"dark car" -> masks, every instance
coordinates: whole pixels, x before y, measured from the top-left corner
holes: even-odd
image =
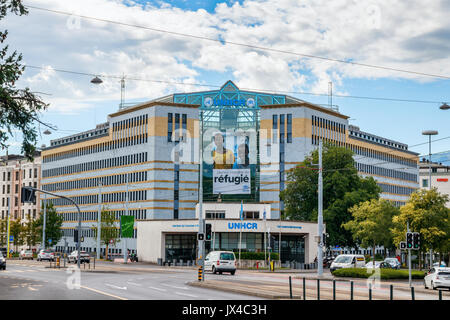
[[[0,251],[0,270],[3,269],[1,270],[6,270],[6,257],[5,259],[3,255]]]

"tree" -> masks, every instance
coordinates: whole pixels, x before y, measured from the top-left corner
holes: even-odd
[[[15,247],[15,251],[19,250],[18,249],[17,247],[24,244],[24,237],[23,239],[24,233],[24,228],[21,222],[20,218],[16,220],[12,220],[10,223],[10,236],[14,236],[13,244]]]
[[[358,176],[354,163],[352,151],[346,148],[328,145],[324,145],[323,152],[323,197],[324,219],[329,236],[327,244],[333,246],[337,245],[354,247],[356,245],[350,232],[344,229],[341,225],[352,219],[348,209],[361,202],[378,198],[381,191],[373,178],[362,178]],[[317,221],[318,207],[318,172],[317,168],[318,158],[318,150],[314,150],[304,161],[287,175],[287,188],[280,193],[280,198],[285,202],[286,214],[290,219],[313,221]]]
[[[393,231],[395,244],[405,240],[405,236],[407,229],[407,222],[409,222],[410,232],[419,232],[421,236],[421,244],[420,251],[425,252],[431,249],[436,250],[448,250],[448,243],[450,236],[450,209],[446,208],[445,204],[449,199],[449,195],[445,195],[438,193],[436,188],[429,190],[425,190],[421,189],[411,194],[410,198],[406,204],[400,208],[400,214],[394,218],[394,224]],[[421,262],[419,253],[419,268],[422,268]]]
[[[372,246],[372,252],[374,267],[375,265],[375,246],[382,246],[389,247],[392,242],[392,235],[390,230],[393,226],[393,218],[399,214],[399,209],[386,200],[378,199],[371,199],[373,200],[363,202],[353,207],[349,210],[351,212],[353,219],[342,225],[347,230],[351,231],[354,240],[359,244],[366,248]]]
[[[109,249],[109,245],[111,241],[114,245],[120,241],[119,236],[120,230],[116,226],[116,221],[114,212],[112,212],[107,208],[102,208],[101,215],[101,226],[100,239],[102,244],[106,246],[105,254],[106,252],[106,259]],[[94,237],[97,238],[97,225],[92,225],[92,229],[94,232]]]
[[[42,123],[38,118],[38,112],[45,110],[47,106],[40,97],[32,93],[29,88],[21,89],[16,88],[16,83],[26,68],[21,64],[23,56],[15,51],[11,54],[8,54],[8,45],[4,45],[0,50],[0,128],[0,147],[5,148],[8,146],[7,141],[12,134],[13,130],[19,130],[22,134],[23,138],[22,147],[22,152],[28,159],[32,160],[37,142],[37,133],[34,125],[35,121]],[[6,17],[8,11],[20,16],[28,14],[28,12],[22,4],[20,0],[0,1],[0,20]],[[0,31],[0,43],[3,45],[7,37],[8,31]]]
[[[49,239],[51,239],[51,243],[54,244],[58,242],[62,238],[62,234],[61,227],[63,223],[63,219],[62,215],[58,214],[55,209],[52,202],[47,202],[46,207],[46,222],[45,235],[46,233],[45,240],[45,247],[50,245]],[[41,214],[38,219],[34,221],[34,227],[36,234],[36,240],[42,243],[43,212],[44,208],[44,204],[42,204],[41,209]]]
[[[0,220],[0,246],[7,246],[7,218]]]
[[[39,241],[39,235],[38,228],[35,222],[30,219],[29,219],[27,223],[24,226],[24,236],[26,240],[26,242],[31,250],[31,246],[35,246]]]

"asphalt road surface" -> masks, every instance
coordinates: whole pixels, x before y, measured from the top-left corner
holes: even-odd
[[[176,269],[166,270],[153,266],[147,266],[140,271],[131,270],[127,271],[126,266],[114,266],[101,268],[97,271],[81,272],[78,290],[73,271],[68,273],[68,269],[48,269],[49,262],[25,261],[8,261],[6,271],[0,271],[0,300],[41,299],[91,300],[98,299],[111,299],[124,300],[131,299],[170,300],[256,300],[256,297],[188,286],[187,282],[195,280],[197,276],[196,271],[192,269]]]

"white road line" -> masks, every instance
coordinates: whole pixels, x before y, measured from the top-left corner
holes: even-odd
[[[149,286],[151,287],[148,287],[148,288],[163,292],[166,292],[166,289],[164,289],[153,287]]]
[[[175,294],[182,295],[182,296],[186,296],[196,298],[198,298],[198,296],[188,294],[179,292],[175,292]]]
[[[130,284],[137,286],[143,286],[140,284],[128,281],[127,283]]]
[[[161,283],[161,285],[162,285],[173,288],[178,289],[189,290],[189,289],[188,287],[184,287],[169,285],[170,284]]]
[[[105,285],[118,289],[123,290],[127,290],[127,287],[120,287],[110,284],[105,283]]]

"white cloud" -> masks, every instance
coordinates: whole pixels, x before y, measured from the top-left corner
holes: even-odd
[[[319,93],[328,92],[328,81],[333,81],[335,92],[345,94],[345,78],[405,78],[428,82],[432,79],[390,71],[347,65],[286,54],[269,52],[129,27],[43,12],[31,9],[28,17],[16,17],[9,15],[3,23],[10,32],[8,42],[24,54],[25,62],[45,67],[44,71],[28,70],[22,80],[22,84],[29,86],[35,91],[51,93],[51,110],[72,114],[90,107],[97,101],[118,99],[120,95],[119,79],[103,79],[104,83],[99,86],[91,85],[89,77],[59,73],[51,68],[60,68],[89,73],[93,73],[179,82],[211,82],[201,77],[201,71],[231,73],[239,87],[281,90],[307,90]],[[309,0],[300,2],[296,0],[263,1],[259,0],[218,4],[213,15],[204,10],[188,11],[173,7],[167,2],[161,7],[135,5],[129,0],[130,7],[117,0],[85,0],[73,1],[29,0],[30,5],[166,30],[308,54],[356,61],[362,63],[383,65],[429,73],[450,74],[450,57],[448,53],[450,36],[449,8],[446,0],[429,2],[389,0],[378,1],[334,0]],[[126,98],[147,100],[176,91],[205,89],[200,87],[126,80]]]

